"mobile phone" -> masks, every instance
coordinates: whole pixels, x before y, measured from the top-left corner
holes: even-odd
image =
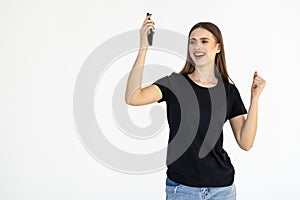
[[[152,46],[153,38],[153,31],[151,28],[147,33],[148,38],[148,42],[150,46]],[[151,14],[147,13],[147,17],[148,16]]]

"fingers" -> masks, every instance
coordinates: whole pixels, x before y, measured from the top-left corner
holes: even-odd
[[[254,73],[253,83],[253,87],[256,88],[259,86],[263,86],[264,87],[266,83],[264,79],[263,78],[259,76],[257,72]]]
[[[254,76],[255,79],[258,75],[257,71],[255,71]]]
[[[253,87],[256,88],[257,88],[257,82],[258,78],[257,80],[258,74],[255,70],[255,72],[253,76]]]
[[[253,81],[254,80],[263,81],[265,80],[260,76],[259,76],[257,72],[255,72],[254,77]]]
[[[148,21],[144,23],[142,28],[149,27],[153,28],[154,30],[154,22],[150,21]]]
[[[152,30],[152,34],[156,33],[155,32],[154,24],[155,24],[151,19],[152,14],[147,13],[146,19],[144,19],[144,21],[140,29],[140,47],[142,48],[146,47],[146,48],[150,46],[148,45],[152,45],[149,42],[149,37],[150,29]]]
[[[152,14],[147,13],[146,19],[144,20],[150,19],[152,15]]]
[[[150,17],[153,15],[151,14],[148,15],[148,12],[147,15],[144,21],[141,29],[143,29],[141,30],[147,29],[147,30],[151,28],[154,30],[155,28],[154,27],[155,23],[152,21]]]
[[[155,29],[154,26],[155,23],[151,20],[146,20],[148,21],[145,21],[142,27],[142,29],[151,29],[149,28]]]

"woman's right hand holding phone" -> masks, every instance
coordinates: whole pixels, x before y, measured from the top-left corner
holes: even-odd
[[[148,40],[148,34],[147,34],[150,29],[152,29],[153,30],[153,34],[154,34],[154,25],[155,23],[150,19],[152,18],[150,18],[152,14],[150,14],[146,16],[146,18],[143,23],[142,27],[140,29],[140,49],[142,49],[146,48],[146,49],[150,46]]]

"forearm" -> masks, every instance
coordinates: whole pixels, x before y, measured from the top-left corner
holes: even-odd
[[[256,134],[257,129],[258,115],[258,98],[252,98],[251,101],[251,103],[249,108],[247,117],[244,124],[242,128],[240,142],[241,146],[245,149],[248,150],[253,146]]]
[[[126,89],[125,100],[128,105],[130,101],[130,99],[136,92],[140,92],[141,91],[141,87],[143,74],[143,70],[146,56],[147,50],[147,48],[140,48],[136,59],[134,64],[132,68],[128,77],[127,85]]]

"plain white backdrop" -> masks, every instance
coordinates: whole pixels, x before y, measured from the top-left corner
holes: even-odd
[[[251,81],[255,69],[267,81],[267,85],[261,96],[259,106],[259,126],[254,147],[248,152],[241,150],[235,142],[229,124],[225,124],[224,133],[225,137],[224,148],[229,154],[236,170],[235,180],[238,200],[269,199],[298,199],[300,172],[299,148],[300,132],[298,116],[299,110],[299,63],[300,27],[299,29],[300,6],[298,1],[195,1],[190,0],[182,1],[142,1],[138,0],[124,1],[73,1],[69,0],[57,1],[18,0],[8,1],[1,0],[0,5],[0,148],[0,199],[11,200],[69,199],[76,200],[115,200],[119,199],[138,200],[154,200],[165,199],[165,169],[152,174],[132,175],[118,172],[104,166],[92,157],[83,146],[76,130],[73,117],[73,93],[75,81],[82,64],[92,51],[104,42],[114,36],[130,30],[139,29],[144,19],[146,12],[150,12],[157,28],[168,29],[186,35],[194,24],[201,21],[212,21],[222,30],[229,74],[236,84],[247,108],[249,107]],[[119,130],[114,123],[109,106],[114,83],[123,75],[130,71],[135,59],[136,53],[131,53],[116,62],[110,68],[111,73],[105,75],[104,81],[108,81],[97,92],[96,114],[100,123],[103,117],[107,120],[103,128],[111,142],[125,150],[137,153],[156,151],[166,145],[168,130],[163,131],[144,146],[131,142],[122,134],[116,135]],[[162,56],[150,50],[145,63],[165,64],[177,71],[183,67],[184,61],[172,56]],[[140,126],[145,126],[151,122],[146,112],[155,104],[137,108],[128,107],[133,121]]]

